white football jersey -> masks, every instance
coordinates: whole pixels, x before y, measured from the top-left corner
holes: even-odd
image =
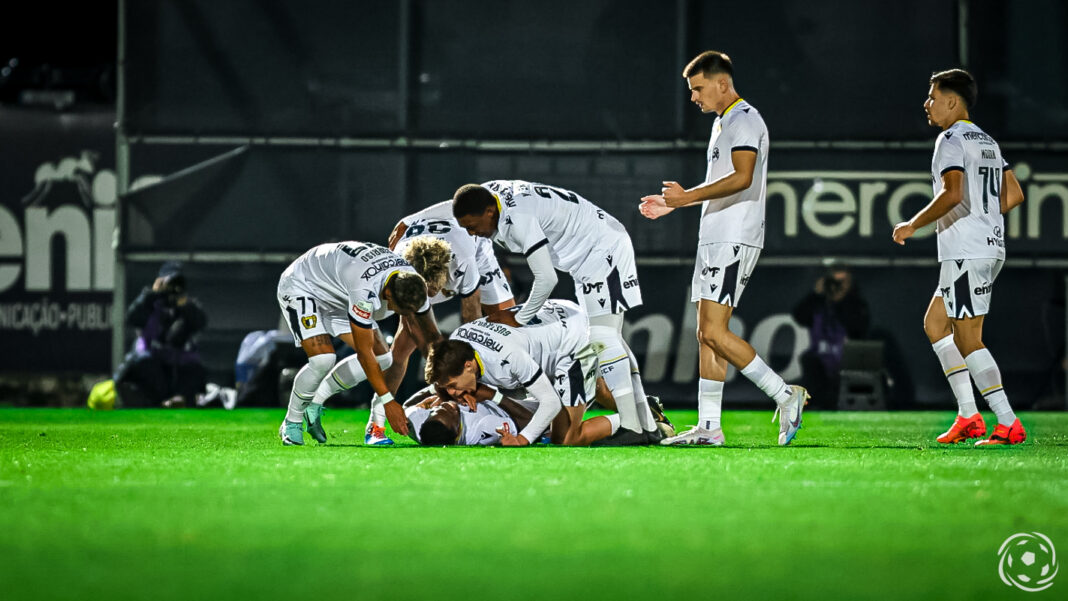
[[[494,277],[504,279],[494,252],[491,240],[482,237],[470,236],[463,228],[459,228],[453,215],[452,200],[445,200],[406,217],[401,220],[409,228],[418,221],[425,220],[450,220],[457,227],[459,232],[457,236],[466,236],[475,245],[475,255],[479,278],[479,285],[484,286],[491,283]],[[483,302],[501,302],[512,297],[509,293],[506,298],[493,298],[487,299],[487,291],[483,290]],[[502,284],[498,282],[496,286],[502,286],[506,292],[508,288],[506,283]]]
[[[626,235],[625,229],[616,219],[575,192],[547,185],[517,180],[494,180],[481,184],[497,197],[500,216],[493,240],[509,251],[528,256],[538,248],[547,245],[555,268],[571,274],[592,254],[594,249],[608,240],[613,240]]]
[[[1005,259],[1004,224],[1000,201],[1002,174],[1008,167],[995,140],[970,121],[959,120],[938,136],[935,145],[931,172],[934,194],[938,194],[943,189],[942,176],[946,173],[956,170],[964,173],[963,200],[936,222],[939,261],[959,259]]]
[[[461,421],[460,445],[477,446],[491,446],[500,443],[500,434],[496,431],[507,425],[513,434],[518,432],[517,426],[513,419],[501,408],[495,402],[479,402],[476,411],[471,411],[466,404],[458,404]],[[406,409],[406,414],[412,426],[412,430],[417,440],[422,426],[430,415],[431,410],[415,406]]]
[[[371,243],[348,241],[337,243],[328,243],[314,247],[299,257],[283,272],[282,279],[289,278],[301,282],[302,288],[312,294],[315,301],[339,312],[347,313],[351,322],[358,326],[368,328],[373,327],[374,322],[386,318],[392,314],[381,297],[382,290],[389,278],[400,272],[415,272],[414,268],[401,257],[384,247]],[[427,301],[418,311],[428,310],[430,306]]]
[[[526,397],[525,390],[543,373],[547,373],[550,380],[554,378],[557,362],[576,353],[588,342],[588,325],[585,317],[578,305],[570,301],[548,300],[528,324],[518,329],[481,319],[461,325],[449,338],[466,341],[474,348],[481,373],[479,380],[514,398]]]
[[[538,364],[552,377],[556,372],[556,366],[562,358],[574,355],[588,343],[588,319],[578,304],[571,301],[556,299],[551,299],[546,301],[530,321],[521,328],[521,333],[529,340],[527,350]],[[523,307],[519,305],[511,310],[518,311]]]
[[[756,151],[756,161],[751,185],[746,189],[729,196],[703,202],[698,245],[727,242],[762,248],[764,243],[766,198],[769,139],[767,128],[759,112],[743,99],[739,99],[726,109],[714,122],[706,156],[707,165],[705,183],[710,183],[736,171],[732,162],[732,152],[736,150]]]
[[[477,406],[477,411],[473,412],[464,404],[459,405],[462,424],[461,439],[465,445],[473,446],[478,445],[486,446],[495,445],[500,442],[500,435],[497,431],[507,424],[511,433],[515,434],[519,431],[516,424],[508,414],[494,402],[479,402]]]
[[[466,297],[478,290],[480,278],[477,262],[475,241],[451,216],[447,218],[428,217],[404,222],[409,226],[393,251],[403,257],[405,250],[415,238],[425,235],[433,236],[449,243],[452,251],[448,277],[444,288],[430,299],[430,305],[436,305],[455,296]]]

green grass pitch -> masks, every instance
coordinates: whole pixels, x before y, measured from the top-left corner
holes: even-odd
[[[0,413],[0,597],[5,599],[194,600],[356,599],[560,600],[567,599],[1063,599],[1068,573],[1044,593],[1029,594],[1009,588],[997,576],[997,549],[1013,533],[1039,531],[1068,553],[1068,414],[1021,414],[1032,440],[1014,448],[939,447],[932,440],[953,419],[950,413],[809,413],[793,447],[777,448],[770,411],[725,413],[728,448],[416,448],[367,448],[360,445],[366,411],[331,411],[323,419],[333,445],[283,448],[276,436],[281,410],[121,411],[2,409]],[[694,412],[669,412],[678,425],[693,423]]]

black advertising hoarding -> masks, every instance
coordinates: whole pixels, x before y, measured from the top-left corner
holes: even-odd
[[[0,149],[0,335],[5,347],[0,369],[9,372],[82,372],[103,373],[110,370],[111,308],[114,273],[113,231],[115,226],[114,113],[58,114],[1,107],[0,128],[5,134]]]

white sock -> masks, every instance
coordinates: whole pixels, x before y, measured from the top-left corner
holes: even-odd
[[[721,427],[721,417],[724,382],[701,378],[699,382],[698,408],[699,412],[698,426],[707,430],[713,430]]]
[[[951,334],[931,344],[945,374],[958,405],[958,414],[963,417],[970,417],[978,412],[967,365],[955,343]]]
[[[645,432],[652,432],[657,430],[655,419],[649,407],[648,400],[645,393],[638,366],[632,350],[624,343],[624,347],[628,354],[630,369],[630,377],[637,410],[637,414],[640,425]]]
[[[611,434],[615,434],[618,430],[620,426],[620,418],[618,414],[610,414],[606,416],[609,421],[611,426]]]
[[[334,395],[351,388],[366,380],[366,375],[362,366],[359,362],[357,355],[352,355],[337,363],[316,389],[312,402],[321,405]],[[376,356],[376,360],[381,369],[387,369],[392,362],[392,355],[388,354]]]
[[[792,390],[778,374],[771,370],[759,356],[754,356],[753,360],[741,370],[742,375],[751,381],[767,395],[780,405],[789,400]]]
[[[1000,425],[1011,426],[1016,418],[1003,389],[1000,371],[994,359],[988,349],[984,348],[973,352],[964,359],[974,381],[981,394],[995,414]]]
[[[290,396],[286,420],[295,423],[301,423],[303,419],[303,411],[307,404],[311,402],[319,385],[330,371],[337,357],[332,354],[322,354],[310,357],[307,364],[301,368],[294,379],[293,386]]]
[[[590,326],[591,341],[603,344],[603,349],[598,355],[600,362],[601,373],[615,400],[622,427],[637,432],[643,431],[638,416],[638,410],[630,375],[629,356],[624,347],[620,334],[610,327],[602,326]]]

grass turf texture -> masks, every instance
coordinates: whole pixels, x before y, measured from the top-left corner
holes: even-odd
[[[333,445],[283,448],[276,434],[282,411],[121,411],[3,409],[0,413],[0,579],[5,599],[540,599],[668,599],[681,598],[898,599],[1054,598],[1068,581],[1033,596],[1008,587],[998,578],[996,552],[1004,539],[1015,532],[1039,531],[1068,552],[1068,414],[1022,414],[1032,440],[1016,448],[939,447],[932,439],[953,420],[949,413],[809,413],[793,447],[778,448],[770,412],[728,412],[724,417],[728,448],[368,448],[361,445],[366,411],[332,411],[323,420]],[[694,422],[694,412],[669,412],[678,425]]]

